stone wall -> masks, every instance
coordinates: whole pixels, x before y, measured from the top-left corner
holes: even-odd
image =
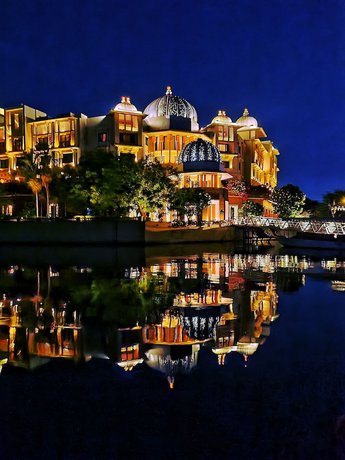
[[[94,220],[78,222],[79,221],[33,221],[0,221],[0,244],[8,243],[29,244],[132,244],[144,244],[145,240],[145,226],[143,222],[135,221],[130,221]]]

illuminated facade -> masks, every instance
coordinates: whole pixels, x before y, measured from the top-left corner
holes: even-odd
[[[243,182],[248,189],[253,189],[248,198],[263,204],[265,215],[272,215],[272,205],[268,199],[269,193],[277,184],[277,157],[279,153],[271,141],[266,140],[266,132],[245,108],[243,115],[234,122],[222,109],[206,127],[200,128],[196,110],[188,101],[172,93],[171,87],[167,87],[166,93],[153,101],[142,112],[132,104],[129,97],[122,97],[121,101],[106,115],[91,117],[81,114],[66,113],[51,119],[42,111],[23,105],[14,108],[0,109],[0,180],[4,182],[12,179],[26,152],[31,152],[41,145],[48,146],[55,164],[61,167],[65,165],[76,166],[84,152],[100,149],[120,155],[132,154],[137,162],[146,158],[156,159],[165,166],[179,166],[179,187],[199,187],[207,189],[212,195],[211,209],[207,212],[206,220],[229,220],[238,216],[238,210],[243,202],[243,196],[232,192],[228,185],[229,181],[235,180]],[[181,153],[189,143],[201,141],[212,144],[219,154],[218,171],[205,169],[205,164],[197,164],[181,167]],[[259,195],[255,189],[261,188]]]

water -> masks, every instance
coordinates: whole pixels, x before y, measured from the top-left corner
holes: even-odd
[[[9,459],[234,459],[328,459],[343,458],[345,439],[344,405],[345,363],[344,341],[345,333],[345,258],[333,253],[286,254],[273,249],[266,252],[245,254],[228,245],[187,245],[147,248],[2,248],[0,252],[0,345],[2,412],[0,427],[0,458]]]

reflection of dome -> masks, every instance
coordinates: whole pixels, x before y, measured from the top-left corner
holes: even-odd
[[[144,121],[146,125],[154,129],[167,129],[171,128],[169,123],[170,119],[180,118],[189,119],[190,121],[190,130],[198,130],[197,113],[195,109],[188,101],[181,97],[172,94],[171,88],[169,85],[165,95],[158,98],[153,101],[145,108],[144,112],[147,116]],[[181,129],[185,126],[181,125]]]
[[[244,340],[248,339],[246,337],[241,339],[241,343],[240,340],[237,344],[237,352],[244,355],[249,356],[253,355],[257,350],[259,345],[257,342],[248,342]]]
[[[116,105],[114,109],[114,111],[131,112],[137,112],[137,109],[133,104],[132,105],[129,97],[124,97],[124,95],[121,99],[121,102]]]
[[[236,122],[238,124],[242,126],[249,127],[257,127],[258,125],[258,124],[257,120],[253,117],[249,116],[249,113],[247,108],[245,108],[243,114],[243,116],[239,118]]]
[[[226,112],[221,110],[219,110],[217,116],[213,118],[211,123],[225,124],[229,124],[233,122],[232,121],[230,117],[226,115]]]
[[[196,344],[187,347],[173,346],[167,346],[151,348],[146,353],[147,360],[146,362],[148,366],[161,372],[166,375],[171,389],[174,387],[175,374],[188,374],[196,367],[200,345]]]
[[[200,138],[196,140],[189,143],[184,147],[179,156],[178,161],[179,163],[204,162],[213,162],[220,163],[221,160],[220,153],[216,146],[211,143]]]

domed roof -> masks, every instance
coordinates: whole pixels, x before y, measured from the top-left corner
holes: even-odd
[[[221,163],[221,158],[220,153],[216,146],[209,142],[199,137],[198,139],[187,144],[182,150],[180,154],[178,159],[178,163],[185,163],[208,162],[212,162]]]
[[[217,116],[213,118],[211,123],[225,124],[229,124],[233,122],[232,121],[230,117],[226,115],[226,112],[222,110],[219,110]]]
[[[158,98],[153,101],[145,108],[144,112],[147,116],[144,121],[144,123],[155,128],[160,128],[164,129],[167,127],[163,120],[172,117],[179,117],[191,120],[191,124],[192,130],[198,130],[197,117],[197,113],[193,105],[183,98],[172,94],[171,86],[168,86],[165,95]]]
[[[242,126],[249,127],[258,127],[258,123],[256,119],[253,117],[249,116],[249,112],[247,108],[245,108],[243,114],[243,116],[239,118],[236,122],[238,124]]]
[[[138,112],[137,108],[132,104],[129,97],[122,96],[121,101],[121,102],[117,104],[113,110],[115,111],[130,112]]]

